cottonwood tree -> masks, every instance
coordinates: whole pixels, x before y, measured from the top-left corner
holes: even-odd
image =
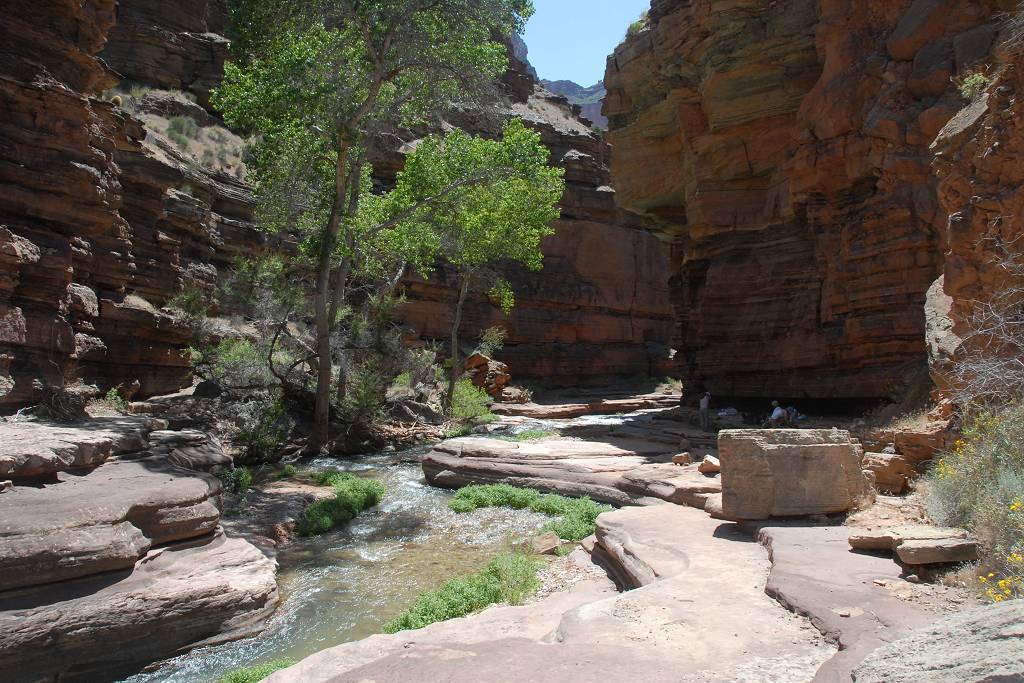
[[[417,203],[377,223],[361,218],[361,207],[369,202],[365,163],[374,144],[393,127],[418,125],[453,103],[486,91],[507,66],[506,48],[493,37],[520,31],[533,9],[529,0],[231,0],[234,61],[225,66],[225,79],[212,98],[231,126],[251,132],[255,137],[251,159],[262,226],[295,234],[300,239],[300,258],[306,259],[314,275],[313,315],[316,339],[311,354],[316,371],[313,446],[318,451],[328,444],[333,366],[331,334],[344,307],[350,283],[362,271],[373,271],[381,254],[396,255],[380,246],[398,247],[398,263],[422,253],[417,244],[407,244],[394,232],[412,212],[451,191],[435,185],[436,195],[420,195]]]
[[[418,218],[430,225],[437,235],[439,253],[457,272],[458,294],[454,303],[451,333],[450,372],[444,407],[450,414],[455,386],[460,372],[458,335],[464,304],[471,287],[487,284],[506,312],[514,306],[514,296],[507,282],[494,279],[492,266],[501,262],[516,262],[538,271],[544,263],[540,246],[542,238],[553,233],[550,223],[560,216],[557,206],[564,192],[563,170],[548,165],[550,151],[541,143],[540,134],[530,130],[517,118],[505,123],[501,140],[489,140],[456,130],[443,138],[431,137],[421,142],[407,162],[395,192],[406,204],[414,204],[428,196],[445,196],[419,212]],[[445,193],[446,189],[457,186],[459,191]]]

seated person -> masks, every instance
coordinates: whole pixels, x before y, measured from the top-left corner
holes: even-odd
[[[768,420],[769,427],[777,428],[786,426],[789,422],[789,416],[786,410],[781,407],[778,401],[773,401],[772,406],[773,410]]]

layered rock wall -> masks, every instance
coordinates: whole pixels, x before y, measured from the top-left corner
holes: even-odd
[[[995,14],[1009,4],[985,0],[896,0],[879,4],[846,0],[754,0],[722,4],[707,0],[653,0],[648,27],[622,44],[608,61],[606,105],[614,149],[612,175],[621,205],[658,220],[658,231],[672,243],[672,297],[678,318],[684,378],[719,395],[856,399],[888,396],[926,364],[924,296],[942,269],[946,215],[938,200],[929,144],[963,104],[951,77],[986,61],[996,35]]]
[[[177,390],[192,381],[184,351],[190,341],[189,331],[160,308],[188,287],[212,290],[235,259],[279,247],[254,228],[252,189],[233,175],[213,171],[146,129],[142,121],[99,95],[117,83],[184,91],[201,105],[185,112],[205,127],[216,120],[201,110],[222,72],[228,42],[223,38],[227,17],[222,0],[169,3],[150,0],[88,0],[82,3],[14,4],[0,32],[0,278],[0,408],[13,409],[33,400],[40,380],[54,384],[79,380],[104,388],[139,381],[142,396]],[[473,337],[485,324],[502,323],[511,330],[506,356],[515,375],[571,383],[620,375],[664,373],[671,334],[663,251],[635,219],[617,210],[607,185],[607,147],[580,123],[566,103],[538,93],[533,71],[519,61],[507,78],[510,115],[522,115],[542,131],[555,159],[569,170],[564,217],[548,245],[547,269],[538,275],[509,271],[519,290],[519,308],[508,321],[481,299],[470,304],[463,334]],[[406,321],[423,337],[447,338],[446,320],[453,292],[443,271],[430,282],[410,281]]]

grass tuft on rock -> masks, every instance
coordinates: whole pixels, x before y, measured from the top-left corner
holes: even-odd
[[[353,519],[361,512],[380,503],[385,493],[385,488],[380,482],[360,478],[348,473],[329,471],[318,474],[315,479],[321,485],[334,487],[335,494],[333,498],[318,501],[309,506],[304,513],[298,525],[298,531],[301,536],[312,536],[322,534]]]
[[[263,680],[277,671],[292,666],[297,663],[297,660],[289,658],[284,658],[263,663],[231,672],[219,678],[217,683],[256,683]]]
[[[451,579],[436,590],[422,593],[408,610],[386,624],[383,629],[385,633],[396,633],[400,631],[420,629],[432,623],[460,617],[476,612],[494,604],[505,603],[517,606],[540,588],[537,572],[542,564],[538,559],[527,555],[515,553],[504,553],[493,558],[485,569],[477,573]]]
[[[610,506],[599,504],[587,497],[576,499],[554,494],[544,494],[534,489],[513,486],[506,484],[472,485],[461,488],[449,503],[449,508],[458,513],[466,513],[484,507],[509,507],[515,509],[529,509],[534,512],[560,517],[543,526],[543,531],[554,531],[562,540],[579,541],[594,533],[596,517],[604,512],[612,510]]]

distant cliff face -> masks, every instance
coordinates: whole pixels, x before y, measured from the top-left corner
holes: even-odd
[[[653,0],[648,27],[627,39],[608,61],[606,108],[613,147],[612,174],[621,206],[656,219],[659,231],[673,242],[672,297],[680,327],[684,376],[720,395],[860,398],[888,396],[926,359],[924,302],[928,288],[943,269],[947,218],[931,168],[930,143],[963,104],[951,77],[987,60],[995,37],[995,14],[1013,3],[984,0],[896,0],[880,3],[845,0],[760,0],[723,4],[708,0]]]
[[[123,77],[126,83],[181,91],[197,100],[156,98],[153,106],[166,106],[206,127],[217,122],[207,111],[209,89],[217,85],[228,50],[223,34],[227,17],[222,0],[190,0],[176,4],[151,0],[58,0],[41,6],[16,0],[0,30],[0,335],[0,409],[22,406],[36,394],[35,382],[83,381],[105,387],[138,380],[144,395],[178,390],[192,381],[184,349],[190,344],[189,331],[160,308],[186,287],[213,288],[235,259],[278,248],[252,224],[252,190],[233,174],[215,171],[146,129],[142,118],[99,97]],[[509,115],[521,116],[541,132],[556,161],[566,167],[569,187],[563,203],[565,216],[547,245],[547,267],[541,274],[511,273],[520,287],[518,308],[508,321],[483,300],[472,302],[464,334],[473,335],[472,325],[503,322],[512,332],[506,354],[515,375],[572,384],[665,370],[671,333],[663,247],[641,227],[642,221],[616,209],[608,183],[607,148],[561,104],[538,90],[529,66],[516,60],[506,79]],[[423,336],[446,337],[449,290],[442,274],[430,282],[410,281],[406,319]]]
[[[608,119],[602,114],[603,103],[606,93],[603,81],[589,87],[581,86],[572,81],[566,80],[551,81],[542,79],[541,83],[548,91],[564,96],[571,104],[580,106],[582,115],[600,129],[608,129]]]

